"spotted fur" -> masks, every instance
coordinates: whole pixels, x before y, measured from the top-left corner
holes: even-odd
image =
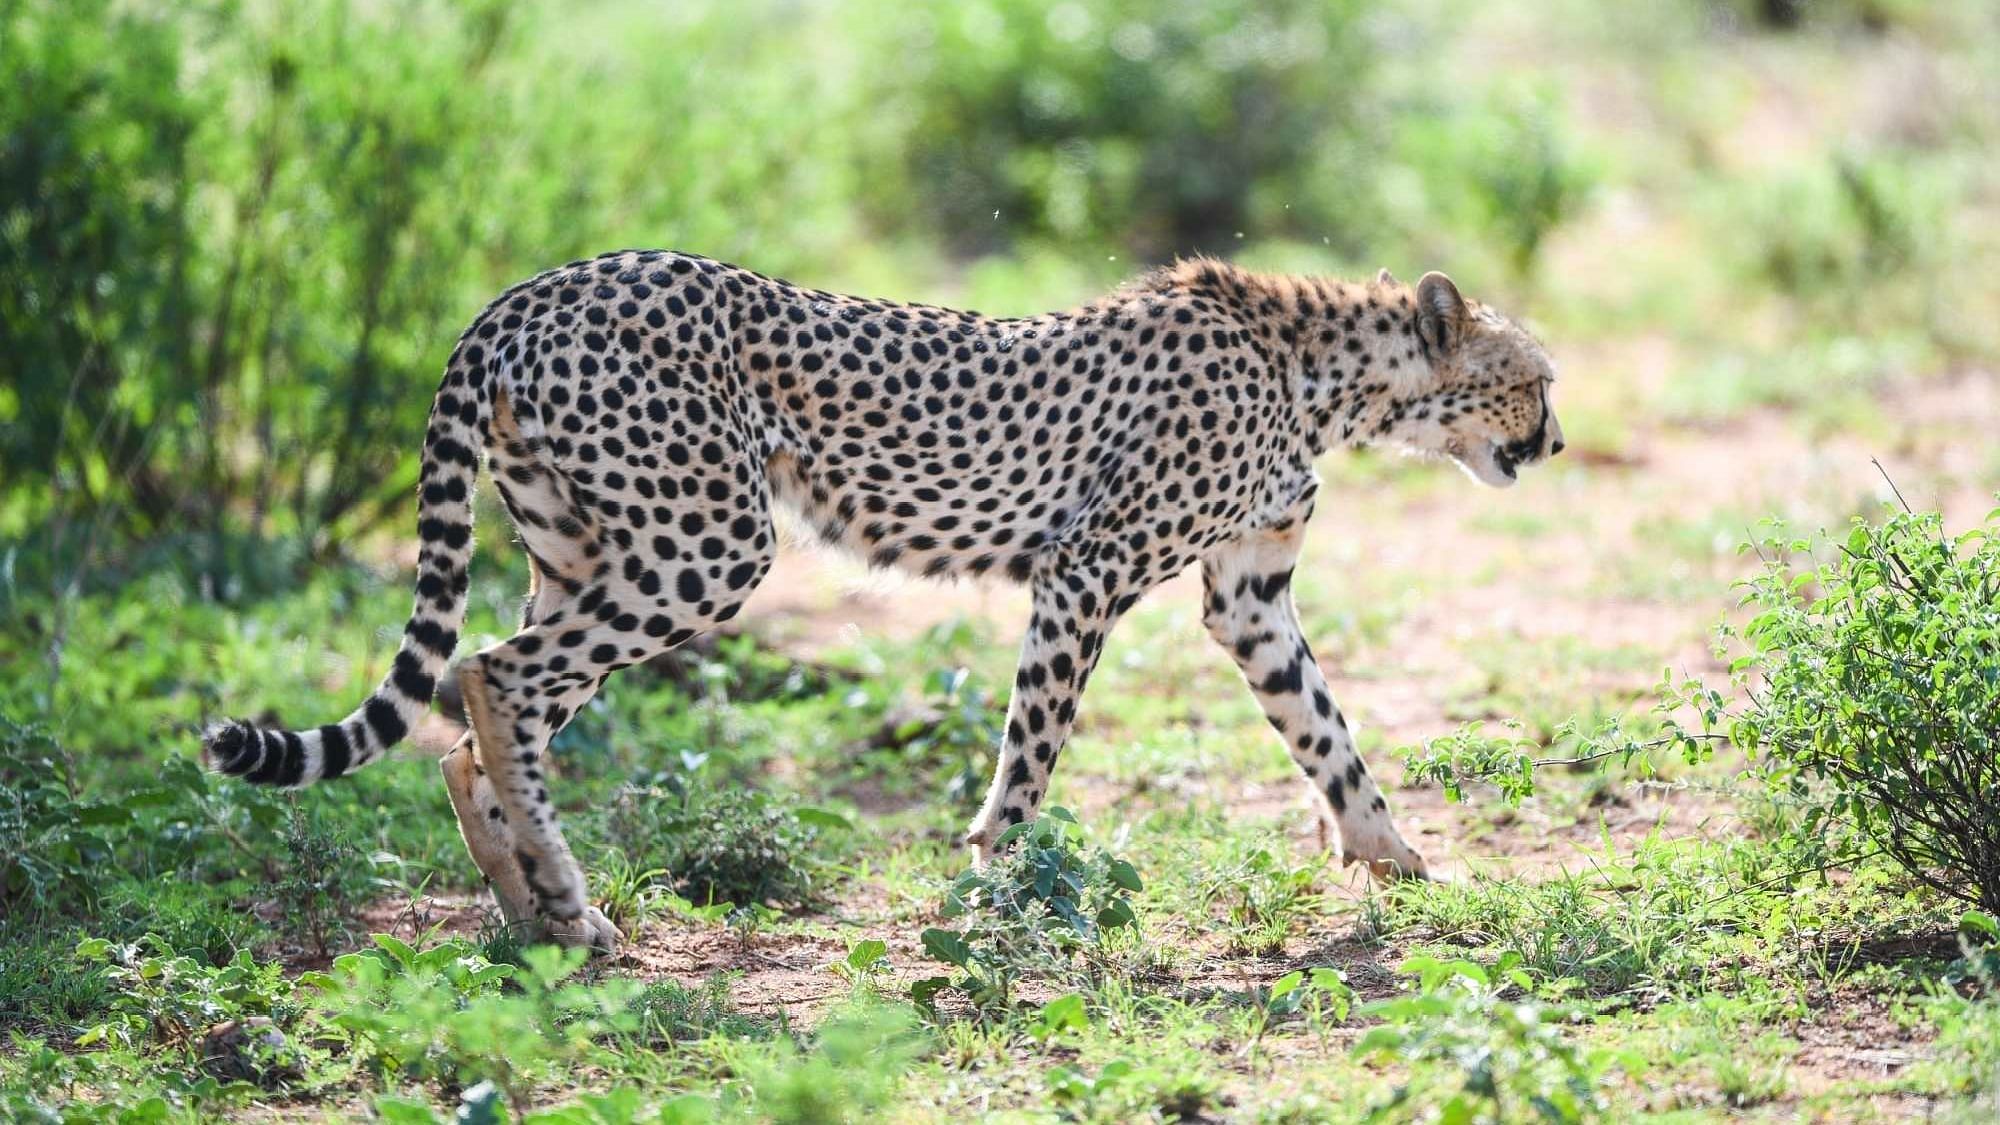
[[[464,621],[475,471],[482,455],[531,558],[532,590],[519,633],[468,658],[459,672],[471,733],[445,758],[444,773],[467,842],[507,916],[562,941],[608,947],[622,936],[584,898],[584,876],[560,835],[541,760],[548,743],[612,671],[654,656],[733,616],[768,570],[777,546],[770,507],[781,501],[869,562],[930,575],[996,575],[1032,586],[1032,609],[991,791],[967,838],[985,856],[1003,827],[1034,815],[1073,723],[1077,703],[1110,629],[1143,593],[1193,563],[1203,568],[1206,627],[1236,661],[1339,832],[1343,854],[1384,876],[1425,874],[1425,862],[1399,835],[1305,640],[1288,590],[1318,486],[1312,461],[1333,446],[1380,444],[1452,458],[1488,485],[1511,484],[1518,467],[1560,451],[1563,439],[1549,404],[1550,360],[1529,335],[1433,273],[1411,288],[1383,273],[1372,285],[1254,274],[1210,259],[1178,262],[1076,311],[1014,319],[816,292],[686,253],[626,251],[548,271],[502,294],[458,340],[432,408],[420,475],[417,603],[386,681],[343,721],[296,732],[225,723],[204,740],[209,765],[256,783],[295,786],[340,776],[381,756],[430,703]]]

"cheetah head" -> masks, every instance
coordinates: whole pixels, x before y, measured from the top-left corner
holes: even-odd
[[[1515,484],[1519,468],[1558,454],[1564,447],[1563,433],[1548,399],[1555,368],[1545,350],[1529,333],[1498,312],[1477,303],[1468,303],[1444,273],[1426,273],[1416,286],[1417,334],[1428,368],[1412,396],[1402,399],[1402,420],[1392,437],[1415,452],[1446,455],[1482,484],[1503,488]]]

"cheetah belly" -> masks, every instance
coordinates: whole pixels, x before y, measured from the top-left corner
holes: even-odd
[[[915,457],[917,480],[902,480],[912,459],[896,455],[902,442],[892,435],[884,446],[849,458],[836,453],[813,457],[781,452],[767,462],[775,498],[800,516],[822,539],[875,565],[927,576],[1000,576],[1024,580],[1036,553],[1056,540],[1079,506],[1084,482],[1007,467],[956,467]]]

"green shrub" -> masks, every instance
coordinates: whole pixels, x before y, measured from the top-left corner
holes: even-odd
[[[896,43],[883,45],[910,68],[887,73],[883,101],[911,121],[906,142],[914,181],[927,187],[912,200],[940,234],[967,250],[1001,249],[1005,235],[1105,244],[1147,255],[1232,248],[1243,229],[1356,240],[1364,229],[1351,169],[1342,167],[1368,148],[1361,124],[1372,55],[1365,25],[1373,4],[1366,1],[1245,0],[1171,6],[1114,0],[1051,7],[1028,0],[1004,1],[896,21]]]
[[[1721,248],[1748,272],[1748,281],[1768,287],[1817,320],[1846,333],[1860,332],[1874,344],[1874,336],[1918,333],[1950,345],[1979,350],[1979,331],[1960,323],[1976,305],[1952,278],[1973,265],[1959,260],[1969,242],[1962,219],[1968,187],[1962,172],[1948,160],[1910,152],[1858,150],[1838,153],[1762,175],[1716,194],[1716,219],[1734,236]]]
[[[110,1018],[87,1029],[77,1040],[79,1047],[104,1042],[129,1046],[156,1043],[182,1049],[191,1049],[206,1029],[224,1020],[264,1017],[287,1021],[297,1012],[290,985],[277,962],[260,964],[247,949],[227,963],[218,967],[176,952],[163,940],[150,934],[136,943],[119,944],[95,937],[79,943],[75,956],[83,963],[100,966],[115,989]]]
[[[1221,1083],[1200,1065],[1204,1060],[1198,1057],[1146,1065],[1121,1058],[1106,1062],[1094,1076],[1073,1065],[1059,1065],[1051,1069],[1045,1079],[1049,1095],[1066,1110],[1066,1120],[1117,1122],[1141,1120],[1196,1121],[1215,1119]]]
[[[688,986],[671,979],[656,980],[646,985],[633,1002],[631,1009],[638,1034],[647,1045],[663,1047],[675,1042],[701,1039],[713,1035],[725,1035],[740,1038],[758,1038],[770,1033],[769,1027],[738,1012],[731,998],[728,977],[713,975],[697,986]]]
[[[407,504],[402,488],[382,488],[405,464],[423,418],[409,408],[434,386],[444,344],[467,315],[461,295],[473,249],[464,227],[483,206],[478,136],[497,109],[480,76],[504,20],[499,6],[408,5],[394,18],[351,18],[338,0],[234,10],[193,0],[135,8],[102,0],[38,0],[5,8],[0,63],[25,95],[0,108],[0,216],[0,322],[7,324],[10,361],[22,370],[21,447],[5,449],[11,475],[52,484],[51,507],[91,509],[127,531],[222,530],[227,497],[258,497],[247,525],[311,536],[353,515],[366,519]]]
[[[290,937],[308,942],[316,956],[326,957],[331,939],[342,932],[346,914],[371,881],[372,866],[367,856],[349,842],[343,833],[300,809],[294,808],[283,837],[285,854],[277,879],[269,885],[283,912],[284,931]]]
[[[1505,265],[1520,276],[1533,272],[1545,239],[1580,207],[1596,176],[1593,168],[1579,151],[1557,100],[1548,88],[1497,92],[1464,105],[1450,101],[1401,118],[1394,145],[1396,163],[1412,174],[1410,193],[1396,218],[1409,229],[1450,235],[1456,256],[1466,233],[1493,243],[1504,253]]]
[[[1829,822],[1850,824],[1914,876],[1948,896],[2000,913],[2000,699],[2000,509],[1982,527],[1949,537],[1937,513],[1898,512],[1878,526],[1858,519],[1833,557],[1807,565],[1793,561],[1811,546],[1803,541],[1769,543],[1772,556],[1746,593],[1756,614],[1735,636],[1747,651],[1732,664],[1737,700],[1732,706],[1711,693],[1690,693],[1708,728],[1725,724],[1731,740],[1756,758],[1756,771],[1766,782],[1818,800],[1801,826],[1810,835]]]
[[[847,205],[865,185],[852,139],[868,116],[865,91],[830,63],[793,66],[800,51],[761,32],[810,41],[811,29],[771,4],[764,21],[744,21],[739,6],[598,5],[581,14],[560,3],[238,3],[186,0],[132,6],[108,0],[25,0],[0,7],[0,65],[12,92],[0,105],[0,334],[14,378],[0,392],[0,470],[13,486],[0,503],[0,534],[23,535],[74,516],[94,530],[52,537],[67,558],[93,541],[178,534],[216,580],[258,554],[233,549],[234,538],[289,537],[325,549],[407,509],[424,413],[452,339],[491,293],[534,270],[623,245],[664,243],[753,260],[767,270],[830,261],[855,236]]]
[[[493,1082],[520,1113],[535,1085],[565,1071],[599,1038],[633,1029],[632,1006],[638,982],[618,978],[587,984],[572,980],[588,954],[543,944],[523,951],[523,966],[492,964],[461,940],[420,949],[378,933],[375,948],[338,957],[329,972],[305,974],[300,980],[318,990],[313,1009],[356,1065],[378,1073],[471,1086],[482,1081]]]
[[[745,1053],[735,1064],[744,1081],[738,1108],[754,1120],[803,1125],[822,1122],[866,1120],[887,1108],[902,1076],[926,1049],[926,1040],[908,1007],[865,1001],[827,1021],[814,1035],[809,1050],[801,1051],[786,1037]]]

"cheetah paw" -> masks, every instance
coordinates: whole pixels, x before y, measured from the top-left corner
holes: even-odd
[[[1396,858],[1387,858],[1363,861],[1357,857],[1346,862],[1364,862],[1372,878],[1378,883],[1387,884],[1405,880],[1422,881],[1435,881],[1425,858],[1412,849],[1404,849],[1403,854]]]
[[[1434,878],[1424,857],[1402,840],[1399,834],[1368,833],[1356,832],[1354,846],[1343,846],[1342,865],[1363,864],[1376,882],[1385,884],[1403,880],[1429,881]]]
[[[539,920],[545,939],[570,948],[582,947],[590,950],[593,956],[612,954],[626,937],[597,907],[586,905],[581,914],[564,921],[545,916]]]

